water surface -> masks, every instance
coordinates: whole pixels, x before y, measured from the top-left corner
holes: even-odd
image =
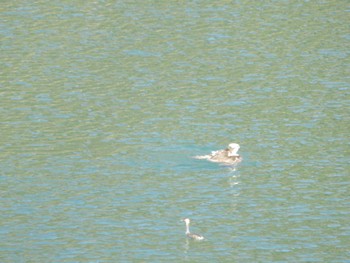
[[[73,3],[63,1],[6,1],[2,4],[0,33],[1,39],[0,116],[2,135],[0,141],[1,179],[0,262],[200,262],[204,259],[209,262],[348,262],[350,257],[349,162],[349,7],[345,1],[266,1],[262,3],[197,1],[181,2],[77,1]],[[239,142],[244,160],[236,170],[190,157],[223,148],[230,142]],[[192,218],[191,229],[205,236],[207,240],[199,243],[186,240],[182,217]]]

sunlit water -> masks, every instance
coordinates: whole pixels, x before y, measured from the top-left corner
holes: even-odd
[[[152,1],[133,3],[126,1],[34,1],[5,1],[1,8],[1,43],[0,112],[1,130],[0,149],[1,167],[0,262],[349,262],[350,255],[349,104],[349,7],[345,1],[267,1],[263,3],[242,1],[215,3],[211,1],[170,2]],[[231,142],[239,142],[244,160],[235,171],[227,167],[190,157],[224,148]],[[195,242],[186,239],[183,217],[192,218],[191,229],[205,236],[205,242]]]

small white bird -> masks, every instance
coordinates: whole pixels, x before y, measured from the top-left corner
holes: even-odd
[[[195,240],[203,240],[204,238],[203,236],[198,234],[192,233],[189,231],[190,220],[189,218],[185,218],[181,220],[186,223],[186,232],[185,232],[187,237]]]
[[[238,154],[237,153],[240,147],[239,144],[235,143],[230,143],[227,148],[223,150],[213,151],[208,155],[199,156],[195,156],[194,158],[199,159],[205,159],[212,162],[222,163],[222,164],[235,166],[242,161],[243,158]]]

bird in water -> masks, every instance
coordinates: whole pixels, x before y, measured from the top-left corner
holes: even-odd
[[[222,163],[222,164],[234,166],[241,162],[243,158],[238,154],[237,153],[240,147],[239,144],[235,143],[230,143],[226,149],[216,151],[212,151],[209,155],[196,156],[193,158],[200,159],[204,159],[213,162]]]
[[[186,232],[185,232],[187,237],[191,239],[198,240],[203,240],[204,238],[203,236],[198,234],[192,233],[189,231],[190,219],[188,218],[183,219],[181,220],[184,221],[186,225]]]

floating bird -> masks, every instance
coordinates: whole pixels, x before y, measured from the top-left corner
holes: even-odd
[[[214,162],[220,163],[228,165],[236,165],[241,162],[243,158],[238,154],[237,153],[240,147],[239,144],[235,143],[230,143],[227,148],[223,150],[213,151],[208,155],[199,156],[195,156],[194,158],[199,159],[205,159],[209,161]]]
[[[196,240],[203,240],[204,238],[203,236],[198,234],[192,233],[189,231],[190,219],[188,218],[182,219],[186,224],[186,236],[189,238]]]

